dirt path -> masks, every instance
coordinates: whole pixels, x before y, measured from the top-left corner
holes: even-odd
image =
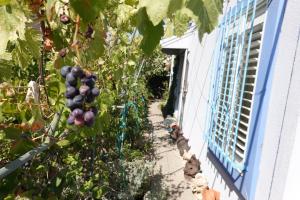
[[[180,156],[176,144],[173,143],[169,136],[169,134],[166,129],[162,126],[163,118],[161,114],[160,106],[160,102],[153,102],[150,106],[149,120],[152,122],[154,130],[153,135],[155,154],[155,158],[156,162],[155,167],[155,175],[157,179],[152,185],[152,187],[157,187],[157,189],[163,188],[168,192],[167,199],[170,200],[197,200],[192,193],[191,188],[189,182],[184,179],[183,170],[185,162]]]

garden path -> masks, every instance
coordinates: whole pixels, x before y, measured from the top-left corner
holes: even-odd
[[[164,118],[162,116],[161,110],[160,108],[161,102],[157,101],[151,104],[149,109],[149,119],[153,125],[153,135],[155,162],[156,160],[155,169],[155,175],[158,181],[153,181],[152,186],[158,189],[164,189],[168,192],[167,199],[170,200],[196,200],[195,196],[193,195],[190,183],[184,178],[183,169],[185,165],[185,162],[180,155],[176,145],[171,139],[167,130],[163,125]]]

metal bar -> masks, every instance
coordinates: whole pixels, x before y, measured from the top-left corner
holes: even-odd
[[[227,142],[225,146],[225,137],[228,137],[229,130],[226,129],[226,128],[228,124],[229,119],[228,112],[228,108],[226,104],[225,103],[225,96],[223,96],[223,102],[221,99],[219,103],[221,104],[221,100],[223,105],[221,113],[223,113],[225,108],[226,111],[224,116],[225,118],[226,123],[225,124],[225,129],[222,134],[223,134],[222,143],[222,149],[224,150],[226,148]],[[230,51],[229,55],[227,65],[226,75],[225,86],[224,90],[226,91],[228,86],[229,70],[231,66],[231,62],[230,62],[232,54],[233,43],[234,33],[232,33],[231,36],[230,46],[229,53]],[[234,30],[234,29],[236,25],[237,13],[238,7],[235,7],[234,18],[231,29]],[[227,56],[227,52],[226,50],[225,57],[225,61],[224,65],[226,65]],[[226,151],[225,154],[226,158],[227,157],[226,155]],[[221,92],[223,89],[222,87]],[[225,70],[225,67],[224,68]],[[224,72],[225,74],[225,71]],[[222,160],[222,157],[221,158]]]
[[[217,72],[218,73],[215,81],[214,92],[214,101],[213,99],[214,105],[211,107],[214,109],[213,112],[212,121],[213,123],[211,129],[211,137],[214,139],[211,139],[211,140],[215,146],[216,133],[220,131],[217,131],[217,127],[215,121],[216,121],[215,116],[215,114],[219,112],[219,105],[218,101],[219,95],[218,95],[220,87],[219,85],[221,80],[223,79],[223,72],[221,67],[220,66],[220,62],[222,62],[222,58],[224,53],[224,36],[226,39],[226,36],[228,32],[228,24],[226,23],[225,22],[227,22],[227,20],[226,18],[231,15],[231,8],[225,17],[224,25],[223,23],[224,31],[221,38],[223,38],[220,44],[220,48],[221,56],[218,55],[218,62],[216,66]],[[217,117],[218,119],[218,116]]]
[[[218,158],[218,154],[222,155],[223,153],[223,155],[226,161],[226,159],[229,159],[224,156],[224,152],[223,151],[217,144],[213,144],[214,146],[214,148],[211,148],[211,150],[215,156],[216,155]],[[231,162],[232,167],[238,170],[238,172],[242,173],[243,172],[245,168],[244,163],[241,163]],[[230,160],[227,160],[227,162],[230,162]]]
[[[234,82],[235,82],[236,76],[233,76],[234,80],[235,81],[230,81],[229,85],[230,84],[229,90],[232,90],[232,94],[230,95],[229,96],[228,102],[231,102],[230,108],[230,112],[227,124],[229,125],[228,130],[227,137],[227,141],[225,149],[226,160],[229,162],[231,168],[233,161],[230,159],[228,150],[229,142],[231,139],[232,130],[231,129],[231,124],[233,123],[232,119],[234,119],[234,114],[235,116],[234,109],[234,100],[233,91],[235,86]],[[239,10],[239,18],[236,32],[235,41],[234,57],[232,63],[232,68],[234,75],[236,72],[236,64],[239,47],[238,45],[239,43],[239,35],[241,31],[241,24],[242,12],[243,11]],[[238,8],[239,4],[241,9],[244,5],[244,1],[241,1],[240,4],[239,3],[236,5],[236,9],[238,9]],[[225,160],[225,166],[227,162]],[[230,49],[230,53],[232,52]]]
[[[225,63],[223,66],[224,58],[224,53],[226,57],[226,52],[225,48],[227,47],[228,41],[228,35],[230,27],[229,28],[231,19],[229,20],[227,20],[227,17],[228,15],[230,19],[232,14],[232,9],[230,8],[229,12],[226,16],[225,23],[225,37],[224,35],[225,42],[222,41],[220,49],[221,51],[221,55],[219,60],[218,65],[217,65],[220,70],[219,74],[220,74],[219,78],[217,78],[217,84],[215,84],[219,86],[216,87],[215,94],[218,97],[219,91],[218,91],[220,87],[219,85],[221,84],[223,80],[225,66],[224,68]],[[214,109],[215,107],[217,111],[218,110],[220,106],[219,99],[220,98],[217,98],[214,100],[215,104]],[[217,129],[216,127],[212,134],[213,140],[214,141],[215,141],[215,137]]]
[[[211,104],[212,97],[214,93],[212,92],[214,89],[215,76],[214,76],[216,73],[216,69],[214,68],[215,64],[216,56],[216,49],[215,47],[212,56],[213,60],[211,64],[210,62],[210,69],[215,69],[211,72],[210,77],[211,82],[210,83],[209,98],[207,101],[208,106],[207,107],[206,111],[205,128],[205,132],[204,139],[208,139],[210,131],[210,122],[209,116],[212,116],[212,109],[213,111],[212,102]],[[221,37],[217,37],[219,36],[221,32],[221,28],[218,29],[216,44],[218,47],[219,41]]]
[[[243,25],[242,27],[243,31],[240,48],[239,49],[237,60],[238,58],[238,60],[235,67],[236,68],[235,75],[236,79],[235,77],[234,83],[235,87],[233,88],[232,95],[234,98],[232,102],[232,106],[235,108],[232,110],[234,117],[237,113],[238,116],[238,112],[236,110],[236,105],[237,97],[236,97],[239,92],[238,82],[239,80],[239,72],[241,64],[241,63],[243,60],[243,53],[245,37],[247,30],[246,28],[248,19],[248,13],[250,5],[250,1],[248,0],[247,5],[247,11],[245,15]],[[230,159],[233,162],[235,162],[233,155],[234,155],[234,151],[233,151]],[[229,129],[231,130],[233,125],[235,127],[237,131],[238,124],[236,125],[231,124]],[[233,137],[236,138],[238,133],[238,132],[235,131],[233,134]],[[236,140],[233,141],[233,146],[235,146],[236,142]],[[241,18],[242,20],[242,17]]]
[[[214,58],[212,63],[211,64],[210,68],[214,69],[211,73],[211,79],[209,80],[213,81],[209,84],[211,85],[209,92],[209,96],[208,105],[206,117],[206,131],[205,138],[208,139],[211,131],[210,130],[213,113],[213,109],[214,109],[212,105],[214,94],[215,96],[214,89],[214,85],[216,81],[217,75],[217,68],[213,66],[216,66],[216,64],[218,56],[217,57],[219,51],[215,48],[213,52],[212,58]],[[219,46],[221,42],[223,37],[218,37],[221,35],[223,36],[223,26],[222,26],[218,29],[216,46]],[[210,143],[209,141],[208,144]],[[210,116],[212,117],[209,117]],[[209,118],[211,119],[208,119]]]
[[[220,72],[218,68],[220,60],[220,56],[219,55],[221,51],[222,53],[222,46],[226,29],[225,23],[227,18],[228,14],[226,14],[222,21],[220,25],[220,30],[221,36],[220,43],[217,45],[220,47],[219,51],[217,51],[215,58],[216,67],[215,68],[215,77],[212,86],[213,91],[210,99],[211,101],[211,113],[210,124],[208,132],[208,136],[209,140],[208,142],[208,146],[210,146],[212,142],[212,139],[213,135],[212,135],[214,124],[214,117],[215,113],[216,105],[217,92],[216,91],[217,87],[216,85],[218,81],[219,74]]]
[[[15,160],[9,163],[0,169],[0,179],[4,178],[5,177],[19,168],[27,162],[32,159],[37,155],[46,150],[52,145],[55,143],[50,141],[47,143],[43,143],[38,147],[34,149],[29,151]],[[51,123],[49,128],[48,135],[53,135],[60,120],[63,109],[59,112],[61,113],[56,113]]]
[[[242,83],[242,91],[240,94],[238,111],[238,115],[237,119],[236,126],[238,126],[240,119],[240,115],[242,107],[242,102],[245,86],[246,77],[248,65],[249,56],[250,50],[250,46],[252,38],[253,29],[256,10],[257,0],[254,0],[254,4],[252,8],[253,9],[252,14],[250,31],[249,32],[247,53],[246,54],[246,64],[244,70],[243,78]],[[233,161],[235,158],[235,154],[234,154],[236,147],[236,143],[237,139],[238,129],[236,129],[234,137],[233,152]],[[248,10],[250,9],[247,9],[247,12],[245,22],[245,29],[247,28],[246,25],[247,27]],[[241,68],[240,64],[239,66],[239,70]],[[245,35],[245,31],[243,36],[244,37]],[[249,7],[249,4],[248,5]],[[244,161],[244,158],[243,159]]]

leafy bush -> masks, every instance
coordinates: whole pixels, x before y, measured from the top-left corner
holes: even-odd
[[[143,145],[143,134],[147,129],[147,109],[141,100],[142,96],[148,102],[147,75],[162,73],[161,62],[164,58],[158,50],[154,51],[165,33],[164,22],[168,26],[173,24],[172,20],[165,20],[165,18],[175,18],[175,13],[185,13],[184,21],[194,19],[198,25],[200,36],[211,31],[217,20],[217,16],[221,9],[220,0],[216,1],[213,5],[189,0],[184,3],[158,0],[151,1],[127,0],[123,1],[115,0],[84,0],[8,0],[0,2],[0,24],[1,30],[0,53],[0,145],[1,167],[28,151],[37,147],[43,143],[54,142],[51,147],[0,181],[0,199],[99,199],[103,198],[118,199],[118,194],[123,194],[121,180],[123,180],[122,167],[119,161],[120,156],[115,148],[120,131],[120,107],[130,101],[137,103],[137,111],[129,111],[125,139],[123,137],[125,162],[133,162],[137,159],[145,158],[149,144]],[[70,113],[65,107],[66,86],[63,79],[59,75],[63,66],[81,66],[84,72],[94,72],[95,85],[99,90],[92,105],[100,109],[92,127],[80,127],[67,125],[67,120]],[[147,181],[148,167],[140,167],[141,175],[137,180],[132,177],[127,180],[137,186],[130,188],[130,196],[142,195]],[[62,113],[56,130],[49,134],[49,126],[56,112]],[[28,98],[28,83],[36,83],[36,91],[33,96],[38,98]],[[76,81],[69,77],[68,84],[76,85]],[[127,173],[138,173],[130,169]],[[204,16],[199,10],[209,14]],[[69,90],[67,96],[73,96]],[[184,32],[181,26],[180,34]],[[156,9],[160,5],[162,9]]]

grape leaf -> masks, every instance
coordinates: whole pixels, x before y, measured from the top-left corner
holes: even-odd
[[[52,37],[54,44],[55,48],[57,49],[61,49],[67,46],[68,45],[66,40],[65,39],[63,35],[61,35],[61,27],[58,28],[53,30],[52,31]]]
[[[175,13],[174,20],[174,34],[177,36],[181,36],[186,32],[188,25],[189,22],[191,18],[194,18],[193,14],[188,12],[186,8]]]
[[[84,22],[90,22],[96,19],[96,18],[99,14],[101,10],[105,8],[106,2],[108,0],[70,0],[70,4],[77,14],[78,13]]]
[[[9,41],[13,41],[17,39],[18,38],[24,39],[25,31],[25,24],[27,21],[27,17],[26,19],[24,12],[18,6],[14,6],[6,5],[8,6],[4,6],[0,7],[0,28],[1,26],[0,36],[1,40],[0,41],[0,54],[4,53],[6,49],[8,40]]]
[[[171,0],[169,4],[168,11],[168,15],[170,18],[172,14],[176,12],[176,11],[181,9],[182,8],[183,8],[185,1],[186,0]]]
[[[211,27],[210,19],[209,19],[207,11],[202,0],[189,0],[186,5],[193,13],[195,15],[198,17],[198,20],[201,25],[200,28],[204,29],[206,33],[207,32],[210,32],[212,30]]]
[[[184,6],[185,0],[162,0],[164,1],[158,0],[141,0],[139,6],[140,8],[145,7],[149,18],[151,22],[152,22],[154,26],[158,25],[162,20],[168,16],[171,17],[173,13],[180,9]]]
[[[26,43],[26,47],[32,56],[33,58],[38,59],[40,58],[41,46],[42,37],[40,32],[38,30],[31,28],[30,29],[26,29],[25,35]]]
[[[141,0],[139,5],[141,8],[144,7],[146,8],[146,11],[150,20],[153,24],[155,26],[157,26],[167,15],[170,2],[170,0]]]
[[[46,6],[46,14],[48,21],[51,21],[52,20],[54,15],[55,15],[55,3],[58,1],[56,0],[47,0],[46,4],[45,8]]]
[[[11,66],[9,62],[8,64],[2,62],[2,60],[0,60],[0,70],[1,72],[0,81],[6,80],[12,77],[12,72],[11,74],[12,70],[11,72],[12,64]]]
[[[8,61],[12,60],[12,55],[10,53],[6,52],[2,53],[0,56],[0,60],[3,60]]]
[[[166,20],[165,23],[166,23],[165,26],[165,32],[164,36],[165,38],[170,37],[172,37],[174,34],[174,23],[169,20]]]
[[[15,42],[15,47],[13,51],[12,52],[12,56],[15,63],[21,67],[25,68],[26,67],[30,64],[32,60],[31,59],[30,53],[26,47],[27,47],[26,41],[25,41],[18,39],[16,43]]]
[[[61,185],[62,180],[59,176],[58,178],[57,176],[55,186],[58,187],[59,187],[60,183]]]
[[[1,112],[3,113],[10,114],[14,114],[19,112],[19,111],[16,104],[12,104],[8,102],[4,102],[0,104],[1,106]]]
[[[155,48],[159,43],[160,40],[164,34],[163,23],[164,22],[161,22],[157,25],[155,27],[149,19],[146,12],[145,8],[143,8],[139,10],[136,16],[136,20],[139,33],[143,35],[143,38],[140,45],[142,49],[145,53],[149,55]]]
[[[16,64],[24,68],[29,66],[32,62],[32,58],[39,59],[40,55],[41,41],[41,36],[40,32],[31,28],[27,29],[26,30],[25,35],[25,39],[17,39],[15,42],[15,47],[12,51],[12,58],[15,63]]]
[[[223,0],[212,0],[215,4],[216,7],[218,11],[218,13],[222,13],[223,9]]]
[[[202,28],[201,27],[200,25],[198,28],[198,37],[200,41],[201,41],[206,31]]]
[[[138,0],[125,0],[125,4],[132,6],[136,5],[138,2]]]
[[[11,60],[12,58],[11,59],[11,54],[7,53],[5,53],[0,56],[0,70],[1,72],[0,81],[9,79],[12,75],[12,70],[13,64]]]
[[[219,11],[220,13],[222,10],[222,1],[220,0],[203,0],[204,5],[206,9],[210,22],[210,23],[213,27],[212,28],[216,26],[218,22]]]
[[[20,139],[22,140],[19,140],[14,144],[10,150],[10,153],[14,155],[14,154],[19,155],[24,153],[38,146],[37,145],[37,144],[30,140],[26,140]]]
[[[119,26],[128,21],[132,15],[133,6],[132,8],[131,6],[124,4],[119,4],[117,8],[115,14],[119,17],[116,20],[117,25]]]
[[[200,25],[198,28],[200,37],[201,35],[202,37],[205,32],[210,33],[214,28],[218,21],[218,16],[222,9],[222,4],[221,0],[188,0],[186,6],[188,8],[198,17],[198,24]]]
[[[92,61],[96,60],[97,59],[103,54],[104,50],[104,44],[103,29],[102,25],[98,23],[95,28],[95,31],[94,36],[88,43],[88,48],[84,51],[87,57],[87,60]]]
[[[11,0],[0,0],[0,6],[6,5],[10,3]]]

